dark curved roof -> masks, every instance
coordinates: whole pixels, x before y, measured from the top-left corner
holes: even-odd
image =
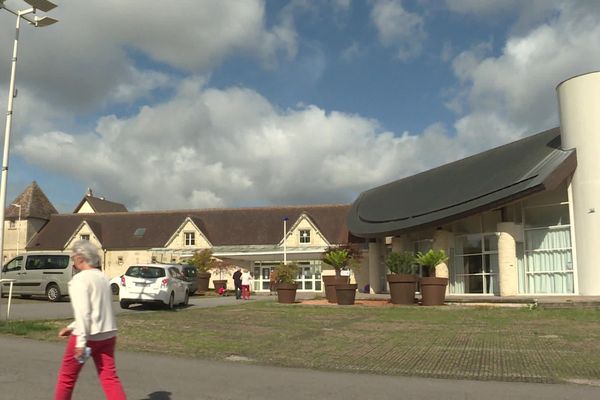
[[[576,150],[561,150],[560,129],[554,128],[496,148],[405,178],[363,192],[352,205],[348,217],[348,226],[352,234],[361,237],[389,236],[407,231],[439,225],[506,204],[534,193],[554,188],[576,169]]]

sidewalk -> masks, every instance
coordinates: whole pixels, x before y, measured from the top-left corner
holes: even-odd
[[[600,398],[600,387],[566,384],[537,384],[441,380],[330,372],[251,365],[238,362],[222,362],[187,359],[128,352],[119,350],[117,354],[117,366],[129,400],[240,400],[280,400],[331,399],[335,400],[394,399],[433,399],[456,400],[475,399],[498,400],[502,399],[553,400],[563,399],[594,400]],[[9,337],[2,337],[0,348],[2,359],[0,366],[0,400],[16,399],[39,400],[51,398],[64,344],[41,342]],[[104,398],[93,367],[93,362],[89,362],[84,368],[72,399],[99,400]]]

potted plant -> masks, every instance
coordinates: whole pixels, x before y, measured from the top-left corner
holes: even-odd
[[[392,252],[385,258],[385,263],[390,272],[387,276],[390,289],[391,304],[414,304],[417,279],[414,269],[416,262],[416,258],[413,252]]]
[[[281,263],[274,268],[276,287],[279,303],[290,304],[294,304],[298,285],[295,280],[298,278],[298,265],[294,263],[285,264]]]
[[[218,272],[219,279],[213,279],[214,288],[217,293],[224,293],[227,289],[227,281],[229,280],[223,278],[224,274],[226,274],[230,268],[230,264],[225,262],[221,260],[215,259],[214,256],[211,260],[211,268],[214,272]]]
[[[424,272],[427,276],[422,277],[420,281],[421,285],[422,305],[428,306],[435,305],[444,305],[446,289],[448,282],[448,278],[435,277],[435,267],[438,265],[447,261],[448,257],[443,250],[430,250],[426,253],[418,252],[416,258],[416,263],[424,267]]]
[[[213,260],[212,256],[213,252],[209,249],[204,249],[195,252],[191,258],[187,260],[188,265],[194,266],[198,271],[198,293],[204,293],[208,291],[209,282],[211,275],[209,271],[212,267]]]
[[[358,268],[359,252],[350,246],[338,246],[328,248],[323,257],[324,262],[332,266],[335,270],[335,276],[323,276],[326,295],[328,302],[343,305],[350,305],[354,304],[357,286],[357,284],[349,284],[349,277],[340,275],[343,268],[348,268],[354,270]]]

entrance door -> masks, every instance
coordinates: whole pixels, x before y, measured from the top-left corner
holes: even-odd
[[[454,263],[452,277],[453,293],[478,294],[499,294],[498,275],[498,239],[495,233],[489,234],[479,234],[456,236]]]

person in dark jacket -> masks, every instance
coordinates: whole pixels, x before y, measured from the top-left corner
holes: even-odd
[[[241,277],[242,273],[240,268],[238,268],[232,275],[234,283],[236,299],[240,299],[241,298],[242,290],[242,282]]]

